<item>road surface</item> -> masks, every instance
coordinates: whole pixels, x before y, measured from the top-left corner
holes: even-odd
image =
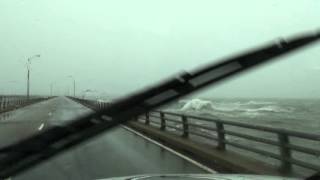
[[[22,180],[27,179],[31,179],[35,180],[40,179],[55,179],[74,179],[78,180],[95,179],[141,174],[160,173],[207,173],[206,171],[182,158],[121,127],[118,127],[98,137],[52,159],[16,177],[11,178]],[[16,142],[35,133],[38,133],[51,126],[60,125],[75,118],[76,117],[91,112],[91,110],[65,97],[58,97],[47,101],[28,106],[12,112],[0,115],[0,146],[2,147],[11,143]]]

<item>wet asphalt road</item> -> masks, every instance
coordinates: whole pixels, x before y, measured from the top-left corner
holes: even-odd
[[[133,175],[139,174],[162,173],[206,173],[205,171],[187,161],[148,141],[121,127],[118,127],[108,132],[69,151],[57,156],[18,176],[11,179],[30,179],[49,179],[60,180],[67,179],[74,179],[81,180]],[[31,135],[31,134],[38,133],[51,126],[60,125],[75,118],[76,117],[92,111],[89,109],[64,97],[60,97],[39,103],[8,113],[0,115],[0,147],[2,147]]]

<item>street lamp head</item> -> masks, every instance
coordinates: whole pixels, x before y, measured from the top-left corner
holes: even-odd
[[[39,54],[37,54],[28,58],[29,64],[31,60],[35,58],[40,58],[42,56]]]
[[[73,80],[74,82],[75,80],[74,76],[70,75],[66,77],[69,78]]]

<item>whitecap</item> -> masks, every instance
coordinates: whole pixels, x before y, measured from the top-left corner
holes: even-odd
[[[282,108],[278,106],[266,106],[262,107],[254,109],[248,109],[245,111],[250,112],[272,112],[279,113],[284,112],[289,113],[287,112],[291,112],[294,110],[291,108]]]
[[[198,99],[193,99],[191,100],[186,102],[182,108],[179,110],[184,111],[191,111],[189,110],[200,111],[205,109],[208,110],[212,110],[214,109],[213,106],[212,102],[210,101]]]
[[[249,101],[245,103],[241,103],[241,105],[262,105],[273,104],[277,104],[275,102],[265,101],[256,101],[250,100],[252,101]]]

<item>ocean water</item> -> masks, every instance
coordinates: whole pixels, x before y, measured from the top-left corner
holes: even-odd
[[[163,108],[164,110],[182,114],[189,114],[195,116],[199,116],[230,121],[242,122],[248,124],[254,124],[258,125],[291,130],[308,133],[316,134],[320,134],[320,99],[316,100],[310,99],[248,99],[241,98],[227,99],[207,98],[199,99],[196,98],[192,99],[183,99]],[[275,146],[252,141],[242,138],[230,135],[225,135],[228,141],[276,154],[280,153],[279,149]],[[244,134],[271,140],[277,140],[277,134],[231,126],[225,126],[225,129],[234,132],[240,132]],[[263,161],[274,166],[280,166],[280,161],[269,157],[254,153],[228,145],[227,149],[244,155],[254,159]],[[316,166],[320,166],[320,156],[316,155],[305,154],[297,151],[292,151],[292,158],[310,163]],[[302,139],[293,137],[290,137],[290,143],[302,147],[316,149],[320,149],[320,141]],[[309,169],[294,165],[292,170],[303,176],[307,176],[315,172]],[[208,144],[216,145],[216,141],[195,136],[189,138],[196,141]],[[192,131],[211,136],[216,136],[215,131],[210,131],[200,128],[191,128]],[[210,127],[215,127],[214,123],[199,121],[191,118],[189,121],[199,125]],[[176,124],[171,125],[181,128],[183,126]]]
[[[320,133],[320,99],[266,99],[257,99],[241,98],[227,99],[209,98],[199,99],[195,98],[193,99],[183,99],[176,102],[167,107],[164,108],[165,110],[180,113],[202,116],[224,120],[258,124],[271,127],[282,128],[306,132]]]
[[[231,99],[215,98],[191,98],[187,99],[182,99],[161,108],[161,110],[173,112],[181,114],[187,114],[215,119],[220,119],[226,121],[232,121],[284,129],[315,134],[320,134],[320,99],[280,99],[262,98],[258,99],[248,98],[235,98]],[[280,154],[279,148],[275,146],[249,140],[227,134],[225,138],[230,142],[236,143],[271,153]],[[227,149],[229,150],[274,166],[280,166],[281,162],[270,157],[255,153],[232,146],[227,145]],[[244,134],[271,140],[277,140],[277,134],[227,125],[223,127],[229,131],[236,132],[240,132]],[[292,151],[292,158],[309,163],[316,166],[320,166],[320,156],[316,155],[306,154],[296,151]],[[316,149],[320,149],[320,143],[319,141],[290,137],[290,143],[302,147]],[[190,135],[189,139],[206,144],[216,146],[217,142],[213,139],[200,137],[195,135]],[[189,130],[209,136],[216,137],[216,132],[199,127],[189,127]],[[174,122],[167,121],[167,131],[181,136],[181,132],[171,127],[182,128],[182,124]],[[314,173],[315,171],[294,165],[292,170],[305,177]],[[198,125],[215,128],[215,123],[207,121],[205,122],[190,118],[189,122]],[[178,116],[166,116],[167,118],[181,120]],[[151,117],[151,120],[159,121],[159,118]],[[151,126],[159,127],[159,125],[151,123]],[[157,112],[155,115],[158,116]]]

